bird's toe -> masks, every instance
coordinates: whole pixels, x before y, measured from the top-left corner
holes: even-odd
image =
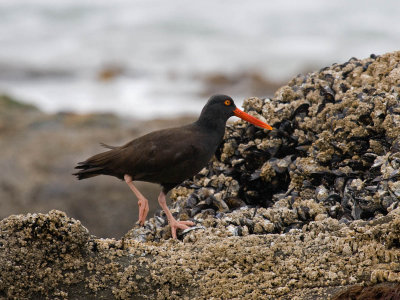
[[[185,230],[186,229],[191,228],[188,226],[192,226],[196,225],[192,222],[190,221],[178,221],[174,219],[170,222],[172,237],[175,239],[177,239],[177,232],[176,234],[177,229]]]

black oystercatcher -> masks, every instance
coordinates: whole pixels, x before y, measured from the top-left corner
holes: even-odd
[[[118,147],[103,145],[110,150],[93,156],[83,162],[78,163],[75,169],[82,169],[75,174],[79,180],[100,175],[111,175],[125,181],[138,199],[139,209],[139,224],[143,226],[149,209],[148,201],[134,185],[132,181],[144,181],[161,184],[162,189],[157,200],[167,216],[172,232],[172,237],[176,238],[176,229],[186,229],[195,224],[190,221],[177,221],[172,215],[166,204],[166,193],[185,180],[197,174],[208,162],[212,157],[223,139],[226,122],[230,117],[235,115],[240,118],[260,127],[271,130],[272,127],[240,110],[236,107],[231,97],[224,95],[214,95],[208,101],[196,122],[180,127],[155,131],[133,140],[122,146]]]

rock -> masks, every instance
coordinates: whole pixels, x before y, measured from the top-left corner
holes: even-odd
[[[396,299],[400,298],[400,283],[378,283],[378,284],[367,286],[365,287],[361,285],[355,285],[345,289],[341,291],[336,294],[331,298],[332,300],[351,299],[364,299],[368,300],[383,299]]]
[[[349,226],[331,218],[311,222],[300,230],[294,228],[285,234],[272,234],[273,223],[265,219],[271,212],[261,207],[256,213],[245,210],[238,210],[211,226],[197,227],[184,232],[184,242],[169,239],[161,243],[141,242],[130,238],[116,239],[100,239],[93,236],[77,221],[68,217],[60,211],[52,211],[47,214],[14,215],[0,221],[0,295],[5,298],[122,299],[143,298],[186,299],[197,299],[210,298],[227,299],[247,297],[279,297],[283,299],[326,299],[349,285],[388,282],[397,282],[399,267],[395,260],[400,254],[399,240],[400,230],[400,209],[393,210],[388,216],[377,218],[375,222],[354,222]]]

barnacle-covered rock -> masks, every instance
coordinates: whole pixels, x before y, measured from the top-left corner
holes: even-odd
[[[316,220],[323,220],[330,217],[345,223],[358,219],[371,220],[387,213],[397,207],[400,197],[400,51],[380,56],[373,55],[363,60],[353,58],[342,64],[337,64],[306,75],[299,75],[277,91],[272,99],[249,98],[243,103],[244,111],[272,125],[275,130],[269,131],[261,129],[241,120],[227,126],[224,141],[217,151],[216,156],[193,180],[188,180],[171,192],[171,198],[178,217],[191,218],[197,222],[210,224],[208,220],[212,218],[221,219],[239,209],[249,210],[267,208],[267,212],[262,221],[257,218],[252,226],[230,223],[230,234],[236,235],[273,232],[264,231],[265,223],[272,224],[274,232],[288,232]],[[153,231],[152,236],[159,236]]]

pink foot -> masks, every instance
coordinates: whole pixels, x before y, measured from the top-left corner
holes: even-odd
[[[196,225],[193,222],[189,221],[178,221],[174,218],[167,205],[166,200],[166,196],[164,192],[162,191],[159,195],[158,200],[160,205],[164,211],[168,219],[169,224],[171,227],[172,236],[175,240],[177,237],[176,230],[178,229],[182,229],[182,230],[190,228],[188,227]]]
[[[138,200],[139,212],[139,219],[137,223],[142,226],[143,226],[146,220],[147,215],[149,211],[149,207],[148,202],[146,198],[141,198]]]
[[[189,226],[193,226],[195,225],[193,222],[189,221],[177,221],[177,220],[173,218],[169,223],[171,227],[172,238],[177,239],[177,235],[176,231],[177,229],[181,229],[184,230],[189,228]]]

